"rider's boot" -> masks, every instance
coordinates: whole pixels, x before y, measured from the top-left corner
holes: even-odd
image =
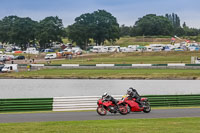
[[[120,108],[117,104],[116,107],[117,111],[121,111],[118,109]]]

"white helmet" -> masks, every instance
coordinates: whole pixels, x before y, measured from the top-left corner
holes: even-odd
[[[106,92],[101,96],[103,97],[107,97],[108,95],[108,93]]]
[[[128,89],[127,92],[128,95],[131,95],[133,93],[132,89]]]

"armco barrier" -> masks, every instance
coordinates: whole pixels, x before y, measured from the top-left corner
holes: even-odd
[[[53,111],[62,111],[79,110],[92,110],[96,109],[97,105],[97,100],[101,97],[99,96],[78,96],[74,97],[54,97],[53,100]]]
[[[97,100],[102,96],[75,96],[71,97],[63,97],[45,98],[41,98],[21,99],[0,99],[0,112],[17,111],[35,111],[46,110],[61,111],[82,110],[95,110],[97,106]],[[152,107],[175,106],[177,107],[182,106],[200,106],[200,95],[145,95],[147,96],[142,96],[148,98]],[[119,95],[114,95],[114,99],[115,98],[119,100],[123,96]]]
[[[31,64],[32,67],[44,67],[44,64]]]
[[[79,67],[79,64],[63,64],[60,66],[67,67]]]
[[[185,69],[190,68],[188,69],[194,68],[198,68],[198,69],[200,68],[200,64],[188,64],[180,63],[178,64],[31,64],[31,66],[35,67],[33,68],[41,67],[39,68],[44,67],[45,69],[45,67],[49,68],[53,67],[52,68],[56,67],[57,68],[82,68],[86,67],[91,68],[89,67],[94,68],[122,68],[120,67],[127,68],[125,67],[129,68],[133,67],[131,68],[183,68]],[[28,65],[26,64],[19,64],[19,67],[25,67]]]
[[[23,98],[25,99],[0,99],[0,112],[5,111],[31,111],[48,110],[52,110],[53,98],[33,98],[27,99]]]
[[[153,66],[168,66],[168,64],[150,64]]]
[[[200,64],[185,64],[185,66],[200,66]]]
[[[96,67],[114,67],[114,64],[96,64]]]
[[[148,97],[149,100],[151,104],[151,106],[195,106],[200,105],[200,95],[156,95],[152,96],[146,96],[144,97]]]
[[[115,66],[132,66],[132,64],[115,64]]]
[[[97,105],[97,100],[101,97],[99,96],[82,96],[78,97],[55,97],[53,101],[53,111],[62,111],[79,110],[92,110],[96,109]],[[200,106],[200,95],[149,95],[147,96],[142,96],[148,98],[152,107],[172,106]],[[119,99],[121,99],[122,96],[114,96],[114,98]]]

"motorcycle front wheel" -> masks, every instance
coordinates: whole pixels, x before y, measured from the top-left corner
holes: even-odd
[[[105,108],[101,107],[97,107],[97,109],[96,110],[99,115],[104,116],[107,114],[107,110]]]
[[[147,102],[146,101],[145,106],[143,110],[144,113],[149,113],[151,111],[151,107],[149,102]]]
[[[124,106],[120,106],[119,108],[119,112],[121,115],[125,115],[128,114],[128,111],[126,107]]]
[[[127,106],[127,112],[130,113],[131,112],[131,108],[128,104]]]

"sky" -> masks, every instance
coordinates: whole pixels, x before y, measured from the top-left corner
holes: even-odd
[[[140,18],[147,14],[151,14],[164,15],[167,13],[171,14],[172,13],[177,13],[181,20],[181,25],[184,21],[190,27],[196,28],[200,28],[200,10],[199,6],[200,4],[200,0],[0,0],[0,20],[6,16],[12,15],[16,15],[20,17],[29,17],[34,20],[39,21],[49,16],[57,16],[63,20],[64,27],[70,25],[74,23],[74,19],[82,14],[87,13],[91,13],[98,10],[98,9],[102,10],[103,9],[110,13],[117,18],[117,20],[120,25],[124,24],[128,26],[133,26],[135,22]]]

